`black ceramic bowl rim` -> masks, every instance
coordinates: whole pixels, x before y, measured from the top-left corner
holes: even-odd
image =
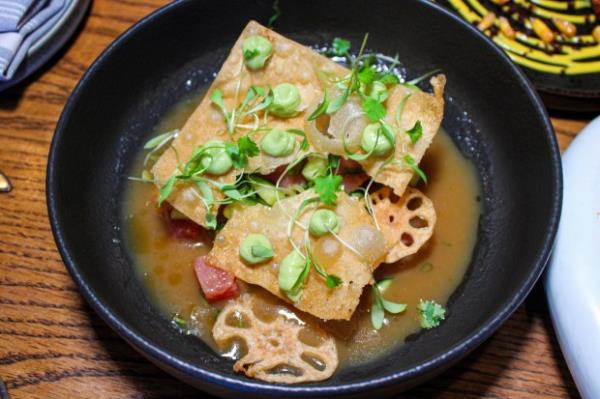
[[[58,214],[59,205],[57,199],[59,188],[57,184],[56,164],[67,123],[86,83],[92,79],[107,57],[140,28],[152,23],[170,10],[189,0],[178,0],[159,9],[142,19],[109,45],[90,67],[81,79],[69,98],[61,115],[51,144],[47,169],[47,202],[50,221],[56,243],[65,265],[88,303],[118,334],[148,358],[167,366],[192,379],[200,379],[225,389],[250,394],[301,396],[312,395],[351,394],[384,388],[403,380],[421,377],[440,369],[442,365],[454,363],[466,355],[491,335],[517,308],[524,300],[540,276],[550,256],[558,226],[561,208],[562,186],[561,160],[553,129],[544,106],[531,83],[522,71],[503,52],[476,29],[451,12],[434,3],[423,0],[421,1],[434,12],[442,13],[448,18],[480,37],[483,45],[490,47],[497,55],[498,61],[507,64],[512,71],[514,77],[526,90],[543,120],[543,132],[551,144],[553,192],[552,199],[552,216],[548,221],[542,249],[538,255],[534,266],[518,292],[507,302],[501,310],[486,320],[477,332],[459,342],[443,352],[419,365],[403,371],[381,376],[376,376],[366,381],[321,387],[317,386],[276,385],[245,379],[238,379],[211,372],[189,363],[181,361],[144,338],[131,329],[127,322],[116,317],[112,310],[102,302],[80,272],[62,232],[63,227]]]

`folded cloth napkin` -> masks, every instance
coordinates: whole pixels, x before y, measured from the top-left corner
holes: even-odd
[[[28,50],[54,26],[68,8],[69,4],[75,0],[0,0],[0,81],[10,80],[25,57]],[[12,27],[14,30],[3,31]]]
[[[0,0],[0,32],[16,31],[30,16],[35,14],[39,9],[45,5],[46,0]]]

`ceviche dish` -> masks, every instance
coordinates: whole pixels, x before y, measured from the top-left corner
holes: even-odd
[[[439,327],[453,312],[446,304],[467,270],[475,244],[480,213],[479,182],[475,169],[443,130],[445,76],[436,70],[419,77],[408,77],[398,57],[368,51],[368,34],[360,44],[337,37],[328,48],[309,49],[251,20],[242,32],[212,83],[171,109],[151,134],[137,158],[128,182],[122,212],[126,241],[136,270],[152,299],[179,333],[194,335],[233,364],[233,370],[254,379],[287,384],[325,380],[344,367],[371,360],[390,351],[421,330]]]

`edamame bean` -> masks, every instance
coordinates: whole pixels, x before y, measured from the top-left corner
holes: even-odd
[[[309,222],[309,231],[313,236],[320,237],[325,235],[332,231],[337,233],[339,229],[337,215],[332,211],[328,209],[317,209],[312,215]]]
[[[231,158],[225,149],[225,145],[222,141],[216,140],[212,140],[203,145],[205,149],[200,161],[203,168],[207,171],[205,172],[214,175],[222,175],[228,172],[233,166]]]
[[[257,192],[258,196],[270,206],[273,206],[277,200],[277,190],[275,186],[270,182],[264,179],[256,177],[251,177],[250,183],[253,189]]]
[[[317,157],[310,157],[305,165],[302,170],[303,177],[309,181],[313,181],[318,177],[325,175],[327,173],[328,163],[325,158]]]
[[[296,114],[301,103],[301,98],[299,90],[295,85],[288,83],[281,83],[273,88],[273,100],[268,109],[273,114],[280,117],[290,117]]]
[[[292,134],[282,130],[276,129],[271,129],[268,133],[264,135],[260,143],[261,150],[269,155],[276,157],[284,157],[290,155],[293,151],[295,147],[296,141]]]
[[[246,38],[242,45],[242,49],[245,65],[252,70],[256,70],[264,67],[265,63],[272,54],[273,50],[272,42],[262,36],[254,35]]]
[[[306,260],[300,253],[293,249],[282,261],[279,268],[278,278],[280,290],[289,291],[293,289],[303,271],[306,264]]]
[[[372,152],[375,156],[381,156],[385,155],[390,152],[393,148],[392,142],[391,144],[381,130],[381,126],[380,123],[374,123],[366,126],[363,132],[361,140],[361,147],[364,151],[368,153]]]
[[[239,254],[243,261],[248,264],[257,264],[262,263],[274,257],[274,254],[272,246],[268,238],[261,234],[249,234],[242,242],[239,250]]]

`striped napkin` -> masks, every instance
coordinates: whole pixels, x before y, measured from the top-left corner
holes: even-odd
[[[67,9],[69,4],[75,0],[0,0],[0,81],[10,80],[25,57],[28,50],[54,26]]]

